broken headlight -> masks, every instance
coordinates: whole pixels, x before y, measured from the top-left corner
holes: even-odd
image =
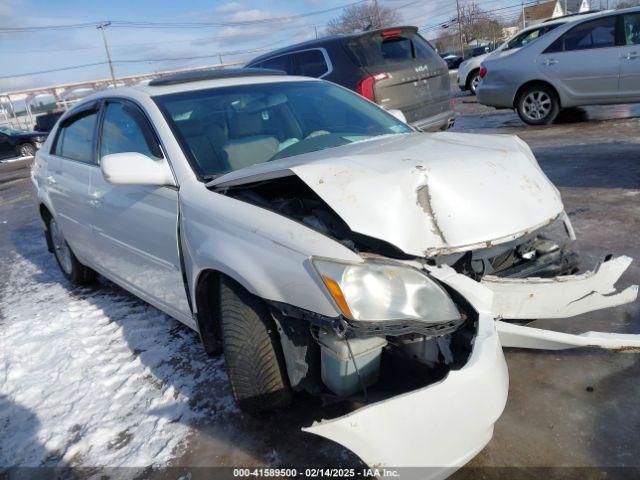
[[[360,321],[376,321],[415,320],[433,324],[444,323],[462,318],[453,301],[441,286],[425,274],[416,269],[406,266],[392,263],[366,262],[359,264],[352,264],[317,258],[312,258],[312,263],[337,306],[347,318]]]

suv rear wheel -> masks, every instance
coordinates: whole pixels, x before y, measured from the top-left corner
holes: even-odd
[[[286,406],[291,403],[291,394],[278,335],[274,322],[266,306],[262,300],[244,290],[242,286],[229,279],[222,279],[220,297],[221,306],[220,313],[223,347],[232,391],[235,399],[241,409],[248,412],[266,411]]]
[[[517,111],[522,121],[530,125],[546,125],[552,123],[557,116],[560,110],[559,102],[555,92],[550,86],[542,85],[533,85],[524,89],[520,94],[517,100]]]
[[[49,217],[47,224],[48,228],[47,233],[49,237],[53,251],[59,266],[66,278],[75,285],[85,285],[95,280],[96,272],[90,268],[83,265],[79,262],[66,241],[60,228],[57,222],[53,217]]]

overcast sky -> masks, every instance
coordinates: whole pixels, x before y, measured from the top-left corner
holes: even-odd
[[[188,28],[124,28],[113,26],[106,29],[117,76],[190,66],[215,64],[219,62],[218,54],[267,47],[276,48],[315,37],[314,25],[321,34],[327,21],[341,12],[337,10],[276,23],[226,27]],[[31,27],[74,24],[107,20],[158,22],[233,22],[283,17],[324,10],[345,5],[354,0],[207,0],[163,2],[156,0],[112,0],[108,1],[46,0],[0,0],[0,28]],[[0,77],[106,61],[101,32],[93,26],[49,31],[0,33]],[[380,0],[380,4],[397,10],[403,23],[420,26],[437,24],[451,18],[456,13],[455,0]],[[107,64],[43,74],[0,79],[0,92],[25,88],[105,78],[110,75]],[[519,0],[475,0],[487,10],[519,3]],[[223,61],[245,61],[259,54],[255,52],[241,55],[224,54]],[[210,58],[186,59],[184,58],[211,54]]]

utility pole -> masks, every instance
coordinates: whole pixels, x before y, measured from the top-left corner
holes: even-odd
[[[314,25],[315,34],[315,38],[318,39],[318,32],[317,27],[318,26]]]
[[[523,29],[526,28],[525,10],[524,7],[524,0],[521,0],[521,7],[522,23],[522,27]]]
[[[219,62],[222,66],[223,62],[223,58],[221,54],[218,55],[219,59]]]
[[[461,21],[459,0],[456,0],[457,14],[458,31],[461,50],[461,57],[464,58],[464,49],[463,38]]]
[[[106,29],[112,22],[101,22],[97,27],[97,29],[100,29],[102,33],[103,39],[104,44],[108,61],[113,85],[116,86],[116,82],[113,65],[108,44],[106,33]]]
[[[378,0],[373,0],[374,10],[376,17],[377,23],[377,27],[375,28],[382,28],[382,24],[380,11],[379,7]]]

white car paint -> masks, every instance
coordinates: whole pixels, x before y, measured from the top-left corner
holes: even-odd
[[[519,237],[552,221],[564,211],[559,193],[540,169],[529,147],[516,137],[499,135],[485,136],[442,132],[430,135],[414,134],[385,136],[249,167],[217,178],[209,185],[222,187],[293,174],[297,175],[337,212],[354,231],[387,241],[408,254],[426,256],[469,250],[484,245],[502,243]],[[390,162],[390,158],[399,158],[399,162]]]
[[[492,309],[496,318],[514,319],[565,318],[592,311],[594,307],[601,308],[618,306],[636,300],[638,293],[638,285],[628,286],[624,291],[617,293],[614,285],[633,261],[630,257],[622,256],[602,263],[596,270],[577,275],[568,275],[551,278],[504,278],[488,275],[483,278],[481,283],[494,292],[494,304]]]
[[[522,288],[558,295],[567,289],[577,295],[587,287],[608,294],[627,260],[609,262],[594,274],[546,282],[528,278],[517,282],[477,281],[447,266],[426,265],[425,258],[503,243],[530,233],[560,216],[568,223],[558,191],[544,175],[528,147],[516,137],[413,133],[382,137],[241,169],[206,184],[198,181],[169,126],[151,97],[160,94],[242,84],[315,80],[271,76],[202,81],[159,87],[144,86],[101,92],[86,101],[116,96],[136,102],[151,122],[159,138],[177,187],[108,184],[98,165],[80,165],[49,154],[57,127],[37,155],[32,175],[39,203],[64,222],[67,240],[82,261],[135,294],[193,328],[198,328],[179,277],[185,275],[193,299],[201,272],[210,268],[229,275],[259,297],[300,307],[320,315],[336,317],[339,312],[310,265],[311,255],[346,262],[364,262],[364,257],[330,237],[279,214],[211,191],[223,187],[296,174],[336,210],[353,229],[389,242],[417,259],[403,262],[428,273],[464,297],[478,313],[477,332],[470,357],[461,369],[452,371],[440,382],[362,407],[349,415],[311,425],[305,431],[326,437],[348,447],[371,466],[425,466],[434,478],[443,478],[467,462],[487,444],[507,399],[508,375],[500,341],[529,345],[543,335],[534,329],[507,332],[503,322],[494,321],[527,312],[511,305],[522,296]],[[606,296],[593,295],[582,307],[583,312],[611,306]],[[541,316],[557,315],[558,303],[537,303],[534,310]],[[617,337],[615,348],[636,347],[639,336]],[[110,171],[119,160],[107,160],[103,168],[112,179],[125,172]],[[178,262],[179,246],[184,250],[184,268]],[[112,228],[111,220],[123,222],[120,230]],[[628,293],[620,302],[634,300]]]

